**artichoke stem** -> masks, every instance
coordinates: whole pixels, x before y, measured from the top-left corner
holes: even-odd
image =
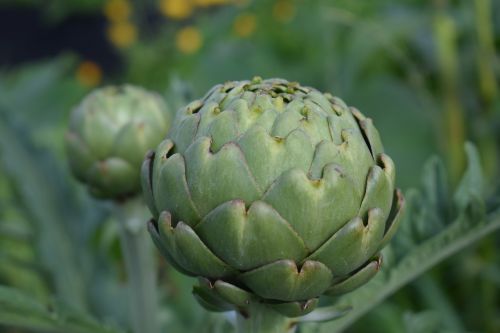
[[[272,309],[261,303],[253,303],[247,308],[248,312],[243,315],[238,313],[237,322],[237,333],[292,333],[296,331],[296,320],[284,316]]]
[[[155,291],[157,279],[156,275],[157,269],[156,264],[154,259],[153,246],[145,224],[148,214],[147,210],[141,200],[135,199],[130,199],[117,205],[116,215],[117,215],[121,246],[126,268],[128,284],[130,319],[134,333],[159,333],[157,322],[157,299]]]

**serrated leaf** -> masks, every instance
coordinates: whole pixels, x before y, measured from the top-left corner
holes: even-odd
[[[448,179],[444,165],[444,163],[437,157],[435,157],[430,159],[425,165],[423,169],[422,186],[422,191],[429,208],[433,210],[439,219],[446,220],[450,218],[450,191],[448,187]]]
[[[456,191],[453,199],[459,211],[461,212],[465,211],[470,204],[476,204],[478,200],[484,196],[485,182],[482,170],[479,154],[476,147],[470,143],[466,143],[465,148],[468,162],[466,171]]]
[[[17,203],[22,213],[32,222],[31,226],[35,232],[36,237],[35,243],[41,266],[50,274],[58,295],[68,303],[84,308],[86,301],[82,271],[77,262],[78,255],[68,229],[68,220],[62,211],[71,205],[70,196],[57,186],[61,178],[56,165],[47,160],[48,156],[36,150],[24,141],[27,137],[11,125],[7,120],[7,116],[3,109],[0,112],[0,161],[6,174],[15,186],[18,197]],[[60,202],[64,202],[63,209]]]
[[[18,290],[10,287],[0,286],[0,324],[14,327],[30,329],[40,332],[73,333],[119,333],[119,330],[105,326],[85,314],[78,312],[64,305],[46,305],[41,303]]]

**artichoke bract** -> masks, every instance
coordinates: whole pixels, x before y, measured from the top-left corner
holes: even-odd
[[[380,268],[380,251],[392,237],[398,225],[404,201],[400,191],[395,189],[395,168],[392,160],[385,154],[377,131],[370,120],[338,98],[298,84],[280,79],[231,82],[213,87],[204,97],[179,110],[173,127],[168,136],[145,161],[142,168],[143,193],[154,218],[147,224],[155,244],[172,265],[185,274],[200,277],[200,284],[194,288],[194,293],[202,305],[212,310],[221,311],[236,309],[242,311],[252,301],[264,303],[287,316],[301,316],[314,309],[320,295],[338,295],[351,291],[368,281]]]
[[[66,138],[66,149],[72,174],[79,180],[87,185],[94,196],[104,198],[122,199],[139,193],[141,189],[140,180],[140,169],[146,153],[160,143],[164,138],[170,126],[172,117],[166,104],[159,95],[131,85],[111,86],[98,89],[86,96],[71,114],[69,128]]]

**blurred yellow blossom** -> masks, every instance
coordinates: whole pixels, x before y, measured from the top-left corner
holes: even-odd
[[[294,18],[295,14],[295,6],[292,0],[277,0],[273,7],[273,17],[277,20],[284,23],[290,21]]]
[[[125,0],[106,0],[103,10],[104,14],[108,19],[109,21],[114,22],[122,22],[128,20],[131,12],[131,7],[129,1]]]
[[[198,49],[199,50],[203,43],[202,36],[198,28],[191,26],[183,28],[178,31],[176,37],[176,46],[182,53],[189,54],[195,53]]]
[[[79,82],[83,85],[88,87],[92,87],[96,86],[101,82],[102,78],[102,71],[99,65],[94,62],[90,61],[81,62],[76,71],[76,77]]]
[[[247,37],[253,34],[256,28],[256,24],[257,22],[256,17],[254,14],[248,13],[243,13],[236,17],[233,28],[236,34],[241,37]]]
[[[126,22],[115,23],[111,24],[108,28],[107,33],[109,39],[115,46],[120,47],[125,47],[129,46],[135,42],[137,38],[137,31],[136,27],[132,23],[125,21]]]
[[[192,14],[193,9],[193,5],[192,0],[160,0],[159,7],[160,5],[160,10],[162,14],[170,18],[175,19],[184,19],[188,17]]]

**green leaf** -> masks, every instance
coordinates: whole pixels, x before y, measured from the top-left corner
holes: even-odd
[[[483,175],[479,154],[475,146],[468,142],[465,147],[468,161],[467,168],[454,196],[454,201],[460,211],[466,210],[469,205],[477,203],[477,199],[483,197],[485,188],[485,179]]]
[[[14,127],[7,117],[7,113],[0,109],[0,162],[16,189],[18,196],[17,204],[20,210],[29,220],[36,236],[35,243],[38,257],[41,265],[49,273],[57,293],[65,302],[85,308],[86,301],[84,277],[82,273],[82,267],[78,265],[78,255],[72,239],[68,223],[73,221],[67,219],[71,214],[65,213],[65,209],[71,209],[71,193],[66,193],[61,181],[62,177],[57,165],[48,159],[48,154],[33,148],[26,140],[26,133]],[[64,209],[61,209],[61,203],[64,203]]]
[[[27,280],[26,268],[21,275],[18,264],[0,263],[0,282],[17,287],[37,296],[41,299],[48,294],[53,294],[67,304],[83,309],[88,309],[105,317],[125,326],[128,322],[126,292],[123,282],[117,279],[117,271],[120,267],[107,249],[97,249],[92,246],[92,238],[102,226],[109,207],[105,204],[90,199],[85,190],[70,177],[65,159],[55,159],[53,145],[47,145],[33,137],[32,122],[24,123],[11,108],[0,108],[0,170],[10,184],[8,190],[12,200],[0,200],[1,213],[12,211],[16,214],[13,218],[21,220],[29,232],[30,240],[19,240],[33,252],[29,267],[33,278],[42,281],[38,285]],[[5,254],[5,242],[0,238],[0,253]],[[63,135],[59,135],[57,140],[62,140]]]
[[[442,325],[440,315],[437,311],[425,311],[418,313],[406,313],[404,316],[404,321],[407,333],[423,333],[442,332]]]
[[[440,218],[443,220],[450,219],[451,214],[450,209],[450,190],[448,187],[448,179],[444,165],[442,161],[438,157],[434,157],[424,166],[422,183],[424,196],[430,208],[437,214],[436,218]]]
[[[65,305],[53,304],[47,305],[41,303],[18,290],[10,287],[0,286],[0,324],[43,332],[80,333],[116,333],[120,332],[119,330],[103,325],[87,315],[73,310]]]

